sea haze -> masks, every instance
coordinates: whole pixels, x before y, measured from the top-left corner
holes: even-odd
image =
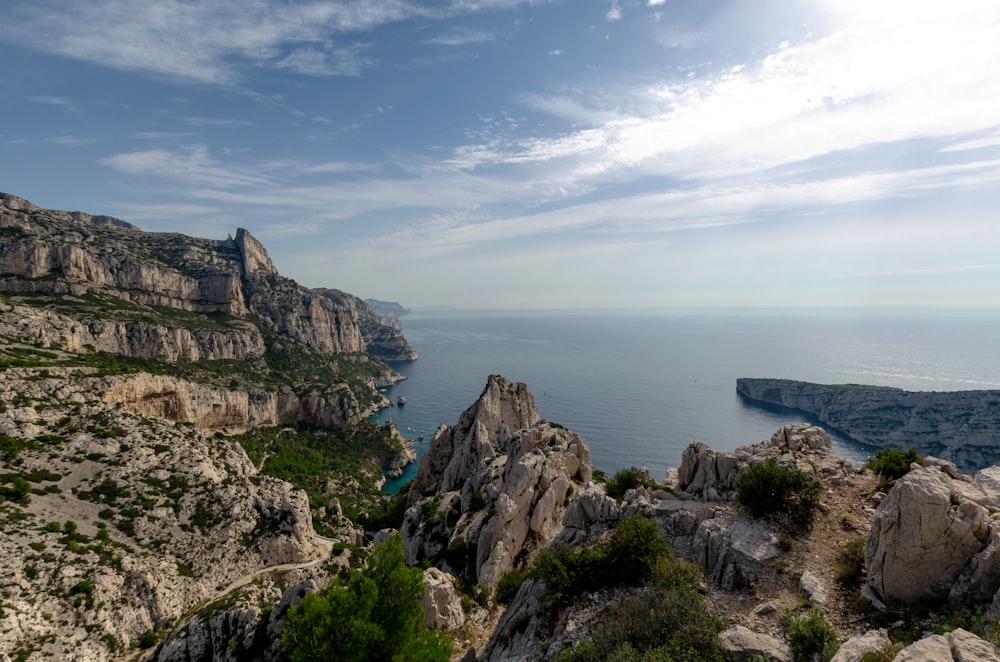
[[[386,391],[392,400],[403,394],[408,404],[380,411],[372,420],[382,422],[392,418],[406,438],[424,436],[417,449],[422,456],[439,424],[451,425],[480,394],[490,373],[527,383],[542,416],[581,434],[589,443],[596,467],[609,473],[631,466],[647,466],[660,478],[668,466],[678,466],[683,448],[696,439],[722,451],[766,439],[783,424],[807,419],[793,412],[769,410],[746,404],[734,391],[737,377],[773,377],[825,383],[853,383],[892,386],[912,390],[1000,389],[1000,313],[967,311],[818,311],[808,314],[783,311],[658,313],[654,312],[425,312],[403,317],[403,332],[420,357],[416,362],[392,365],[408,379]],[[836,451],[862,461],[870,450],[835,435]],[[390,490],[416,473],[413,464],[403,478],[386,487]]]

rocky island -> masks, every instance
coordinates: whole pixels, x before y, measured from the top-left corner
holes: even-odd
[[[963,470],[974,470],[1000,462],[1000,390],[979,390],[944,392],[911,392],[896,388],[850,384],[842,385],[826,385],[780,379],[739,378],[736,392],[751,403],[778,406],[796,410],[814,417],[820,422],[859,442],[879,447],[914,448],[923,454],[950,460]]]
[[[768,439],[722,453],[694,441],[663,477],[635,467],[606,476],[593,466],[587,441],[558,423],[541,419],[528,387],[494,374],[454,425],[439,427],[413,481],[392,498],[378,493],[385,474],[413,457],[396,429],[367,423],[366,414],[387,404],[377,388],[398,378],[384,361],[415,357],[402,335],[361,300],[337,290],[310,290],[279,274],[264,249],[246,230],[222,241],[144,232],[118,219],[40,209],[14,196],[0,195],[0,550],[0,661],[260,661],[328,659],[333,633],[340,652],[374,643],[406,660],[400,630],[382,630],[389,611],[424,659],[477,661],[649,659],[704,660],[1000,660],[1000,467],[987,466],[968,476],[947,460],[927,457],[906,466],[861,468],[832,452],[828,433],[810,424],[786,425]],[[371,597],[386,586],[404,587],[414,602],[396,601],[387,610]],[[978,418],[945,443],[945,449],[961,447],[987,419]]]

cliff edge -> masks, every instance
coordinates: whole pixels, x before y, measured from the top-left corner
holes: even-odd
[[[895,388],[849,384],[843,385],[826,385],[779,379],[739,378],[736,392],[753,404],[775,405],[797,410],[813,416],[822,423],[857,441],[881,447],[914,448],[923,455],[931,455],[951,461],[964,471],[977,469],[1000,462],[1000,390],[982,390],[943,392],[913,392]]]

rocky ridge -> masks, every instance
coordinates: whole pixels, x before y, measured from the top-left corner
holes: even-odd
[[[122,314],[131,312],[138,326],[161,326],[156,321],[194,321],[178,313],[168,314],[147,307],[214,315],[220,326],[232,332],[252,333],[242,321],[227,318],[254,315],[264,330],[280,334],[321,353],[360,354],[367,352],[400,361],[416,357],[398,330],[380,324],[371,309],[358,298],[331,290],[310,290],[280,275],[262,245],[245,229],[238,229],[235,237],[220,241],[194,238],[174,233],[147,233],[126,222],[108,217],[41,209],[19,198],[0,192],[0,291],[24,295],[64,295],[66,309],[85,303],[88,297],[113,296],[121,301]],[[159,358],[136,342],[131,355]],[[253,344],[259,356],[264,344],[258,340]],[[155,329],[132,332],[156,335]],[[204,351],[205,358],[225,358]],[[50,343],[59,341],[61,337],[46,338]],[[188,354],[187,361],[200,358]]]
[[[1000,391],[979,390],[946,392],[911,392],[896,388],[856,385],[823,385],[789,380],[739,378],[736,392],[752,403],[783,406],[803,412],[857,441],[881,447],[914,448],[924,455],[931,455],[951,461],[964,471],[973,470],[1000,462]]]

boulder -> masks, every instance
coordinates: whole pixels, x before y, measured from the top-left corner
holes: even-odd
[[[705,579],[727,590],[732,590],[751,587],[769,563],[780,555],[775,536],[758,521],[730,521],[722,516],[702,521],[695,533],[692,548],[693,559],[702,569]]]
[[[749,662],[764,659],[774,662],[792,662],[794,657],[790,646],[782,640],[772,636],[756,632],[744,626],[733,626],[719,634],[719,641],[721,645],[728,653],[728,659],[734,662]]]
[[[434,567],[424,570],[423,580],[425,589],[421,599],[424,610],[424,626],[428,628],[449,631],[459,630],[465,621],[465,617],[460,598],[456,590],[451,576]]]
[[[942,600],[952,595],[952,601],[994,594],[999,586],[1000,570],[996,562],[996,543],[991,542],[997,535],[987,508],[963,496],[964,487],[956,488],[958,481],[940,468],[915,465],[907,475],[897,481],[872,518],[865,549],[866,587],[881,601],[887,604],[912,602],[920,600]],[[972,590],[968,589],[975,581],[989,582]]]
[[[860,662],[867,653],[878,653],[890,646],[891,642],[885,629],[880,629],[853,636],[842,644],[830,662]]]
[[[925,662],[931,660],[938,662],[995,662],[1000,661],[1000,656],[996,647],[973,634],[962,629],[958,629],[945,635],[932,635],[911,644],[899,652],[894,658],[895,662]]]

